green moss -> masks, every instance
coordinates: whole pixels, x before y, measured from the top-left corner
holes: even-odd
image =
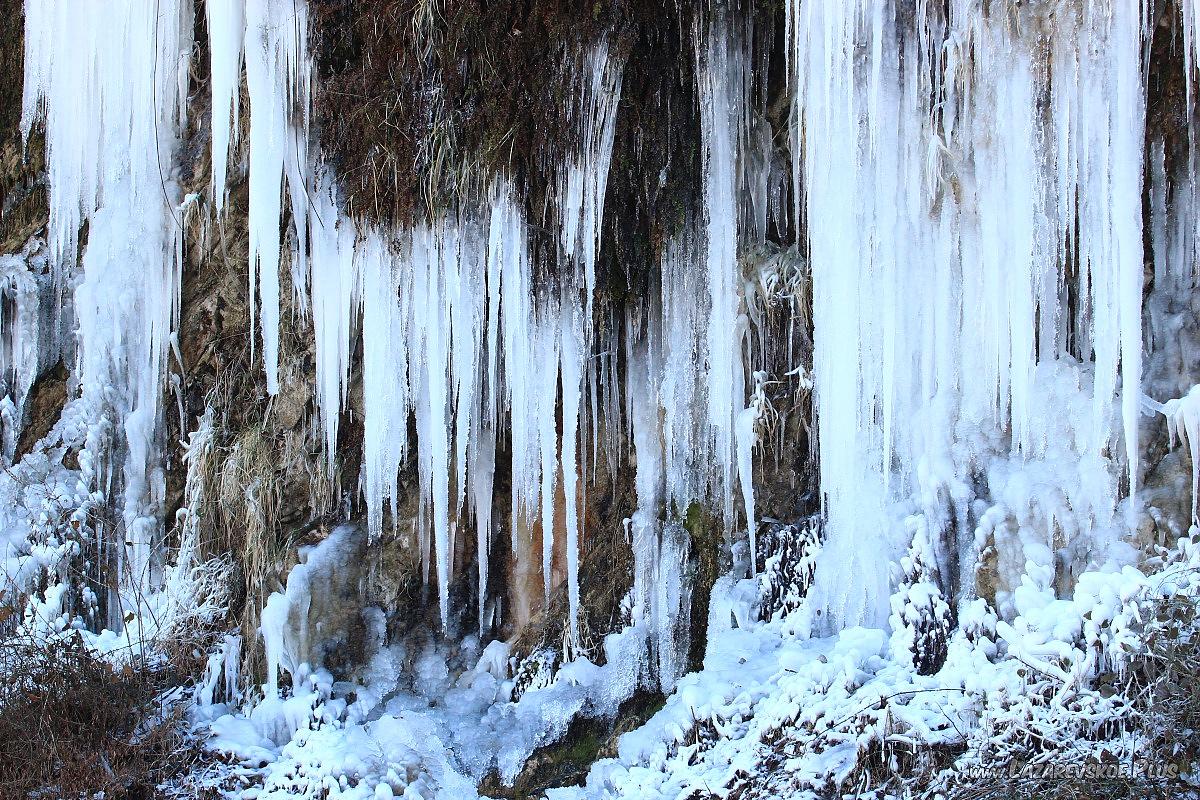
[[[566,748],[556,758],[559,763],[568,762],[574,765],[588,765],[595,761],[601,746],[602,741],[597,732],[593,730],[567,744]]]
[[[699,503],[693,503],[688,507],[684,520],[684,526],[690,537],[692,548],[690,566],[692,574],[691,631],[688,659],[688,670],[695,671],[702,667],[707,641],[707,627],[712,589],[719,575],[719,559],[722,542],[721,527],[711,512]]]
[[[665,704],[665,697],[657,692],[639,692],[621,705],[615,718],[611,720],[575,718],[563,739],[538,750],[531,757],[511,787],[503,786],[494,772],[478,787],[482,795],[511,800],[530,800],[542,797],[547,789],[582,784],[592,764],[602,758],[616,756],[616,740],[624,733],[641,726]]]

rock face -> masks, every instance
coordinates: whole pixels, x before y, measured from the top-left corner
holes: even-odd
[[[161,591],[188,519],[188,436],[211,411],[216,452],[196,514],[202,556],[233,558],[237,585],[226,625],[241,632],[242,688],[272,694],[302,673],[366,682],[379,654],[438,641],[466,673],[482,642],[505,640],[518,696],[575,659],[606,667],[610,633],[637,631],[634,678],[613,719],[576,718],[564,744],[543,743],[517,777],[512,797],[576,780],[625,728],[648,717],[681,674],[703,666],[714,584],[734,570],[774,575],[821,606],[814,632],[913,614],[914,669],[936,672],[962,604],[978,598],[1009,619],[1029,579],[1068,597],[1083,569],[1138,560],[1189,527],[1194,463],[1168,441],[1162,416],[1136,418],[1138,398],[1182,398],[1200,373],[1200,301],[1194,288],[1196,186],[1182,26],[1175,2],[1157,3],[1146,33],[1119,13],[1103,24],[1069,2],[1006,5],[1011,26],[897,12],[868,32],[835,3],[789,3],[565,2],[162,1],[167,11],[102,37],[30,3],[27,30],[15,3],[0,19],[0,417],[6,467],[24,460],[96,493],[86,511],[56,507],[44,541],[86,543],[30,583],[43,593],[74,558],[88,563],[59,612],[119,622],[122,599]],[[96,79],[104,104],[64,95],[66,59],[45,41],[71,43],[99,64],[118,64],[114,47],[157,67],[150,102],[107,73]],[[87,134],[61,135],[73,98],[84,123],[130,126],[105,135],[104,166],[73,180],[96,156]],[[1102,167],[1071,149],[1080,130],[1121,151]],[[1073,41],[1125,58],[1102,64],[1067,47]],[[790,602],[778,591],[757,611],[767,618]],[[138,43],[171,34],[178,53]],[[22,58],[32,63],[22,126]],[[1108,116],[1070,117],[1094,100]],[[1122,208],[1086,203],[1091,187]],[[1120,88],[1127,108],[1100,102]]]

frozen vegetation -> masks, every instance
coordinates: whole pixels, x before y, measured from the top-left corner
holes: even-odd
[[[1163,62],[1171,65],[1180,118],[1192,117],[1200,12],[1191,0],[948,0],[786,0],[778,31],[751,4],[699,3],[679,30],[697,132],[692,203],[659,231],[644,282],[608,272],[616,179],[629,177],[620,117],[637,112],[629,31],[603,31],[565,58],[562,142],[539,195],[517,169],[470,173],[460,196],[399,221],[361,214],[345,201],[346,166],[323,153],[312,110],[323,73],[313,41],[336,12],[317,0],[25,0],[23,139],[45,142],[45,227],[0,260],[0,637],[53,644],[78,638],[117,669],[170,674],[159,695],[197,755],[160,787],[175,796],[457,799],[504,794],[596,725],[646,712],[596,745],[570,780],[536,786],[550,798],[950,797],[981,790],[983,770],[1011,765],[1171,764],[1172,774],[1128,777],[1137,791],[1181,792],[1197,784],[1195,739],[1164,692],[1200,629],[1200,355],[1196,293],[1196,154],[1191,130],[1159,130]],[[253,398],[191,388],[183,299],[204,258],[242,268]],[[262,399],[259,435],[292,404],[301,383],[301,453],[228,445],[229,420]],[[263,521],[285,502],[251,468],[253,455],[332,501],[286,536]],[[53,421],[28,443],[37,383],[60,360],[69,372]],[[363,599],[405,569],[425,614]],[[586,606],[590,579],[620,595],[602,630]],[[807,502],[779,465],[802,450],[813,490]],[[415,3],[410,36],[435,49],[431,6]],[[1179,64],[1156,56],[1161,19],[1178,25]],[[429,122],[427,151],[442,145],[441,118]],[[668,171],[638,179],[666,192]]]

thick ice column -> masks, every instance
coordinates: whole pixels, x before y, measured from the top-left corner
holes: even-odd
[[[739,95],[741,69],[740,54],[732,40],[724,10],[715,12],[699,48],[697,77],[700,101],[704,187],[704,264],[708,297],[706,340],[707,364],[707,423],[715,444],[714,453],[719,467],[725,529],[732,529],[734,517],[733,495],[735,416],[744,407],[743,370],[737,333],[738,304],[737,219],[739,121],[743,115],[745,98]]]
[[[1059,2],[1009,7],[1005,14],[984,16],[962,6],[916,19],[896,13],[890,0],[861,0],[857,3],[792,2],[788,29],[792,76],[796,90],[797,212],[806,214],[814,286],[815,370],[823,489],[830,525],[816,589],[835,625],[883,619],[887,561],[904,532],[883,510],[896,502],[914,502],[935,530],[959,524],[949,504],[967,502],[971,464],[1041,464],[1053,449],[1069,448],[1079,476],[1055,473],[1082,530],[1111,530],[1120,458],[1110,456],[1119,368],[1128,468],[1136,488],[1136,408],[1140,368],[1142,118],[1141,17],[1136,4]],[[1047,420],[1046,404],[1064,390],[1061,376],[1070,374],[1092,407],[1091,434],[1075,438]],[[1044,495],[1040,513],[1061,516],[1051,495]],[[1079,369],[1072,352],[1093,360],[1092,369]]]
[[[1115,57],[1112,67],[1116,83],[1111,118],[1113,147],[1115,152],[1112,185],[1114,231],[1113,240],[1118,299],[1116,313],[1119,323],[1121,376],[1121,415],[1128,469],[1130,496],[1136,496],[1140,481],[1138,421],[1142,371],[1142,302],[1144,249],[1142,212],[1144,135],[1145,131],[1146,95],[1141,61],[1143,40],[1149,35],[1142,27],[1144,16],[1133,2],[1113,4],[1108,35]],[[1137,523],[1138,503],[1128,504],[1128,525],[1133,528]]]
[[[520,530],[530,530],[536,515],[540,486],[540,452],[537,433],[538,395],[534,383],[538,371],[535,348],[531,267],[523,218],[508,183],[498,182],[492,189],[488,247],[489,341],[488,363],[489,381],[487,412],[497,426],[502,418],[507,418],[510,437],[512,481],[511,547],[514,554],[521,550],[517,538]]]
[[[23,130],[28,134],[37,118],[44,114],[49,177],[50,219],[48,238],[56,276],[62,281],[75,270],[80,228],[89,222],[89,238],[75,297],[79,323],[81,377],[84,398],[94,417],[88,447],[126,453],[121,469],[122,517],[128,546],[123,553],[120,578],[121,588],[144,590],[152,585],[152,550],[160,522],[157,517],[165,487],[158,454],[161,441],[159,402],[168,346],[178,302],[179,268],[177,241],[184,220],[179,188],[170,178],[184,112],[192,32],[192,5],[180,0],[125,2],[116,11],[109,2],[42,2],[25,4],[26,48]]]
[[[1085,303],[1084,326],[1094,353],[1093,420],[1092,454],[1099,458],[1107,451],[1114,428],[1114,399],[1120,374],[1120,426],[1124,432],[1130,491],[1136,492],[1139,477],[1137,413],[1141,376],[1141,313],[1143,270],[1142,181],[1146,100],[1143,79],[1143,15],[1138,3],[1108,2],[1061,8],[1056,19],[1066,42],[1057,38],[1053,59],[1053,121],[1059,136],[1059,169],[1066,192],[1073,192],[1080,202],[1069,219],[1078,229],[1079,293]],[[1138,504],[1130,502],[1128,524],[1135,525]]]
[[[803,148],[798,151],[796,169],[803,177],[803,190],[797,197],[809,221],[810,263],[813,271],[814,367],[820,436],[821,487],[829,520],[830,539],[821,576],[828,583],[816,586],[835,624],[882,620],[887,597],[886,551],[883,545],[882,505],[877,492],[863,491],[882,482],[881,475],[870,475],[869,422],[862,419],[861,392],[870,393],[874,387],[863,384],[862,370],[876,357],[863,339],[864,320],[871,311],[862,294],[863,282],[869,282],[870,220],[861,217],[860,207],[868,196],[861,144],[869,132],[858,125],[868,96],[855,81],[856,19],[870,11],[850,4],[828,2],[813,4],[792,3],[792,66],[796,79],[798,124],[803,131]],[[874,94],[876,105],[886,86],[877,82]]]

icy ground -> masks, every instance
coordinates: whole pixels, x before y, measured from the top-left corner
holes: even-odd
[[[931,784],[945,793],[974,768],[1003,762],[1038,740],[1044,761],[1122,759],[1146,755],[1145,729],[1133,725],[1135,689],[1122,683],[1157,623],[1155,609],[1167,598],[1200,598],[1200,550],[1196,530],[1151,562],[1148,575],[1132,567],[1081,575],[1072,599],[1059,599],[1029,577],[1015,593],[1016,618],[1002,621],[979,599],[964,607],[941,670],[924,676],[914,667],[903,597],[894,598],[891,636],[881,629],[852,628],[830,637],[811,637],[812,612],[804,600],[761,621],[765,580],[725,576],[714,590],[704,670],[683,677],[664,705],[644,726],[620,737],[617,757],[596,762],[583,786],[549,790],[549,799],[725,797],[741,788],[752,796],[808,798],[834,791],[882,798],[896,795],[871,792],[871,767],[895,768],[900,753],[946,745],[956,756],[951,767],[934,776]],[[200,687],[195,715],[197,732],[238,765],[212,779],[238,798],[474,798],[476,782],[493,768],[510,780],[533,749],[560,736],[574,713],[611,713],[615,697],[638,677],[635,646],[640,632],[632,628],[608,638],[609,666],[597,668],[582,658],[563,667],[549,685],[529,689],[513,704],[508,648],[497,641],[482,649],[470,638],[450,652],[427,643],[415,654],[398,645],[377,650],[365,686],[332,683],[328,673],[300,668],[295,693],[248,708],[210,702],[213,685]],[[453,665],[472,659],[477,663],[456,676]],[[397,665],[408,662],[414,669],[401,675]]]

